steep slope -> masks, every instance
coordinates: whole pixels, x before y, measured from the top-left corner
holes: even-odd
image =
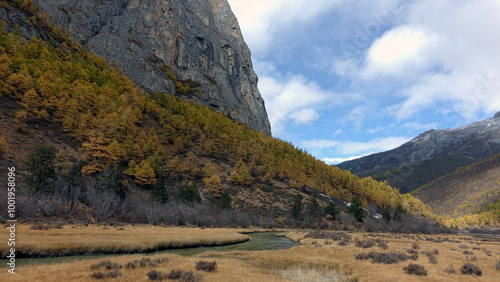
[[[500,153],[500,113],[496,113],[495,117],[454,129],[432,130],[423,133],[417,137],[395,149],[339,164],[339,168],[349,170],[353,173],[362,177],[369,176],[381,181],[386,180],[391,186],[399,188],[401,192],[409,192],[440,177],[453,172],[459,167],[466,166],[493,156]]]
[[[455,172],[440,178],[414,191],[413,195],[431,207],[436,215],[440,215],[442,220],[449,226],[455,226],[464,227],[473,226],[477,227],[486,225],[500,227],[500,154],[486,160],[479,162],[467,167],[461,167]]]
[[[121,70],[137,85],[148,92],[160,91],[191,99],[208,106],[254,129],[270,135],[270,127],[263,100],[257,86],[257,77],[253,70],[249,49],[243,39],[237,20],[232,12],[227,0],[187,0],[181,1],[165,0],[114,0],[110,1],[90,0],[86,1],[74,0],[34,0],[39,6],[41,11],[46,12],[56,25],[68,30],[73,39],[93,52],[103,57],[112,64],[118,63]],[[4,11],[2,18],[13,26],[20,23],[20,17],[14,13]]]

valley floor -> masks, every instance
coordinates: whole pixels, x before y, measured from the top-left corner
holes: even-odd
[[[172,254],[150,255],[130,255],[56,264],[20,266],[15,269],[16,275],[10,274],[5,266],[0,267],[0,281],[98,281],[93,277],[108,276],[105,281],[149,281],[150,277],[158,277],[184,273],[185,281],[454,281],[497,281],[500,273],[496,266],[500,258],[500,244],[499,240],[461,235],[424,235],[293,231],[287,231],[281,235],[301,243],[301,245],[288,250],[257,251],[210,252],[190,257],[184,257]],[[248,236],[238,232],[249,232],[249,230],[231,229],[171,228],[145,226],[133,226],[127,225],[119,227],[87,226],[63,226],[62,229],[32,230],[29,225],[22,224],[16,232],[19,249],[30,250],[35,254],[48,254],[56,251],[90,249],[95,251],[100,250],[117,250],[145,248],[149,249],[156,244],[165,246],[174,242],[180,247],[182,243],[187,244],[202,243],[212,245],[247,240]],[[414,256],[414,260],[406,259],[390,264],[374,263],[368,258],[370,253],[400,253],[392,257]],[[411,263],[421,265],[428,271],[426,276],[409,275],[402,270]],[[481,270],[481,276],[461,274],[461,268],[466,263],[471,263]],[[216,261],[217,267],[215,271],[209,272],[196,268],[196,264],[201,261],[211,262]],[[1,238],[6,238],[8,230],[4,228],[0,232]],[[5,257],[6,246],[1,246],[2,253]]]

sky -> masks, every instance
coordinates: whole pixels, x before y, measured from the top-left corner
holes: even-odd
[[[333,164],[397,147],[427,130],[454,128],[491,117],[500,110],[500,0],[418,0],[410,1],[388,0],[228,0],[238,20],[244,38],[252,53],[253,67],[259,78],[259,89],[265,101],[273,136],[286,140],[328,163]]]

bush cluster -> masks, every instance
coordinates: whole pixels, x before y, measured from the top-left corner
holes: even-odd
[[[473,264],[469,263],[465,263],[461,268],[461,273],[465,275],[473,275],[482,276],[482,270],[477,266]]]
[[[414,264],[410,263],[408,266],[404,267],[403,266],[403,271],[404,271],[408,274],[424,276],[427,276],[427,271],[422,265]]]
[[[207,272],[212,272],[216,270],[217,269],[217,265],[216,261],[211,262],[205,261],[200,261],[196,263],[195,269]]]
[[[409,258],[406,254],[397,252],[385,253],[374,252],[372,251],[373,252],[357,254],[356,259],[359,260],[365,260],[372,259],[372,263],[393,264],[397,263],[401,261],[405,261],[409,259]]]
[[[146,276],[151,280],[158,280],[158,281],[166,279],[173,280],[179,280],[183,282],[201,282],[202,280],[202,276],[198,274],[194,274],[194,272],[192,271],[186,271],[178,269],[173,270],[169,273],[167,274],[163,274],[159,271],[155,269],[153,269],[146,273]]]
[[[153,259],[149,258],[144,257],[139,260],[136,260],[128,262],[125,264],[125,268],[130,269],[134,269],[138,267],[155,267],[159,265],[159,264],[166,263],[168,262],[168,258],[160,258],[152,260]]]

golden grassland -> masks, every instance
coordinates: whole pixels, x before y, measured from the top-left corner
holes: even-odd
[[[144,255],[130,255],[108,258],[113,262],[121,265],[119,278],[106,278],[106,281],[150,281],[145,273],[154,269],[166,274],[175,269],[179,269],[203,276],[203,281],[459,281],[498,281],[500,274],[495,265],[500,258],[500,241],[487,241],[464,235],[404,235],[394,234],[348,233],[352,241],[346,246],[338,246],[336,241],[321,239],[304,238],[307,232],[289,232],[285,235],[292,240],[299,241],[301,245],[288,250],[257,251],[210,252],[190,257],[183,257],[172,254],[147,256],[153,260],[160,258],[167,258],[168,262],[128,270],[125,266],[128,262],[141,259]],[[172,240],[197,242],[221,237],[230,238],[239,234],[237,229],[166,228],[158,227],[141,227],[123,226],[124,230],[104,229],[98,225],[79,228],[65,228],[61,230],[50,230],[38,231],[41,239],[43,232],[52,233],[53,241],[64,241],[55,238],[75,237],[80,239],[73,242],[84,241],[85,236],[94,238],[102,244],[114,234],[120,238],[119,242],[113,243],[119,246],[140,240],[144,245],[149,238],[156,238],[162,235]],[[1,268],[0,281],[83,281],[97,281],[89,276],[96,271],[106,272],[106,270],[95,270],[92,266],[105,259],[100,259],[45,265],[31,265],[16,267],[16,275],[9,274],[6,268]],[[408,249],[413,249],[414,244],[418,245],[418,259],[389,264],[372,263],[371,260],[355,260],[357,254],[371,252],[397,252],[406,253]],[[364,240],[379,239],[388,244],[388,249],[382,249],[376,245],[367,249],[354,246],[354,239]],[[482,270],[482,276],[460,275],[460,267],[470,260]],[[410,263],[414,263],[424,266],[428,272],[428,276],[418,276],[406,274],[402,269]],[[217,270],[211,273],[195,270],[195,263],[201,261],[217,261]],[[437,264],[430,263],[428,257],[421,252],[429,251],[436,253]],[[451,265],[456,271],[455,275],[443,271]],[[45,247],[49,235],[44,235],[46,240],[38,247]],[[80,235],[69,235],[77,233],[71,229],[80,230]],[[54,232],[60,232],[61,236],[56,236]],[[19,234],[28,231],[20,229]],[[465,250],[474,254],[464,254]],[[155,233],[148,237],[147,232]]]
[[[154,251],[163,249],[202,246],[212,246],[223,245],[247,241],[249,237],[238,232],[238,229],[224,229],[168,227],[164,227],[145,225],[127,225],[119,227],[91,225],[87,226],[79,225],[66,225],[59,229],[37,230],[31,229],[32,224],[16,224],[16,252],[25,256],[46,256],[94,253],[122,253]],[[0,231],[1,238],[9,238],[8,229],[3,227]],[[3,255],[7,253],[8,244],[1,244],[0,249]]]

